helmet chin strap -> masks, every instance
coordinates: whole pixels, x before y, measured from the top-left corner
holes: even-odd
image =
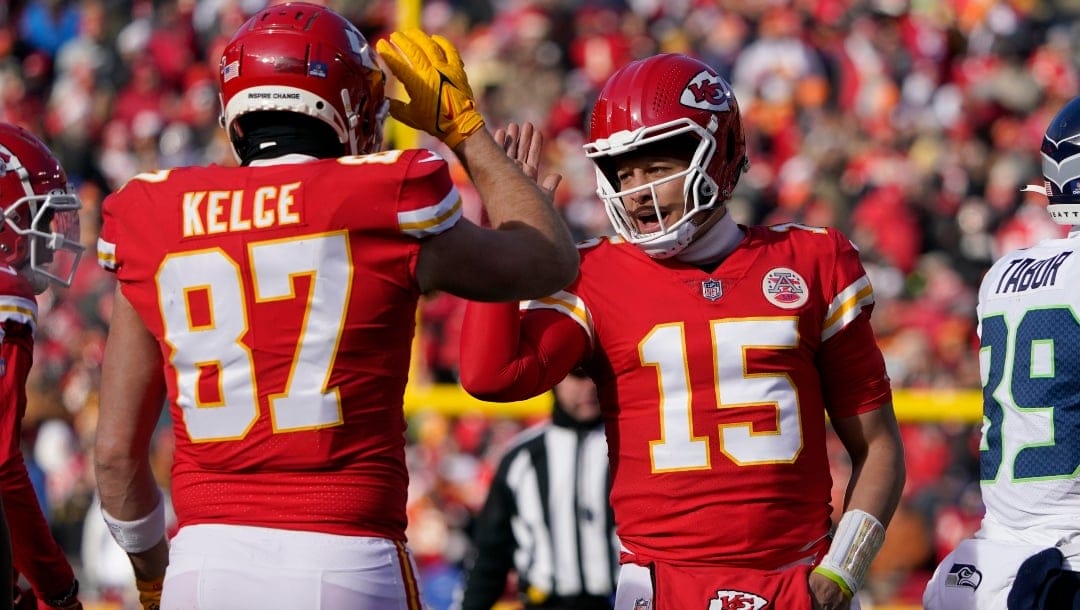
[[[50,287],[50,279],[45,275],[37,271],[28,263],[18,270],[19,274],[27,281],[33,290],[34,294],[39,295],[45,292]]]
[[[660,235],[651,240],[640,242],[635,244],[652,258],[662,259],[673,258],[690,265],[706,265],[716,263],[722,260],[736,248],[743,238],[743,231],[727,211],[726,207],[719,207],[712,212],[721,215],[716,222],[702,229],[700,225],[688,222],[680,226],[674,231]]]
[[[651,258],[664,259],[674,257],[684,250],[692,241],[698,227],[690,222],[686,222],[673,231],[661,234],[652,239],[635,243]]]

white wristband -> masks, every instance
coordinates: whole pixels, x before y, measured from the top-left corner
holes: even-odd
[[[148,550],[165,537],[166,531],[166,516],[163,496],[159,490],[158,503],[150,513],[138,519],[131,521],[122,521],[111,516],[102,508],[102,516],[112,536],[123,550],[128,553],[138,553]]]
[[[851,594],[858,592],[864,583],[869,567],[884,542],[885,528],[874,516],[864,511],[855,509],[845,512],[838,525],[829,550],[818,566],[830,576],[835,576],[842,580]]]

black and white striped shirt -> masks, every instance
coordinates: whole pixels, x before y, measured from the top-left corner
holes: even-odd
[[[609,486],[607,447],[602,424],[582,425],[557,408],[552,421],[526,430],[514,439],[500,462],[483,509],[472,525],[475,554],[468,572],[461,610],[489,610],[502,594],[510,567],[517,571],[520,596],[527,607],[610,608],[618,572],[618,543],[614,529],[614,521],[608,498]]]

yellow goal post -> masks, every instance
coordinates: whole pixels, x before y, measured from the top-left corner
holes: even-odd
[[[468,414],[482,414],[494,417],[518,418],[541,417],[550,413],[553,395],[549,392],[527,400],[508,403],[496,403],[479,400],[471,396],[456,384],[437,384],[426,386],[411,384],[406,388],[404,406],[407,415],[425,411],[433,411],[449,416],[458,416]],[[932,389],[928,390],[899,389],[894,391],[894,406],[899,420],[903,423],[978,423],[981,419],[981,392],[977,390]]]

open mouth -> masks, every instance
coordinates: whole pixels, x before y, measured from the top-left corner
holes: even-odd
[[[642,234],[648,234],[657,232],[669,224],[670,211],[662,209],[659,210],[651,206],[637,209],[632,215],[634,221],[638,232]]]

